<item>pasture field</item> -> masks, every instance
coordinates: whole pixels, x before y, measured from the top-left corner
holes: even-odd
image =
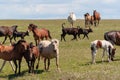
[[[96,56],[96,64],[91,65],[91,59],[90,42],[97,39],[104,39],[104,37],[103,36],[106,31],[115,30],[120,30],[120,20],[101,20],[100,23],[101,24],[97,27],[91,26],[92,30],[93,28],[93,33],[90,33],[89,36],[89,41],[86,37],[85,39],[80,39],[77,41],[76,40],[72,41],[70,40],[74,37],[72,36],[66,36],[66,42],[62,41],[62,42],[60,41],[60,47],[59,45],[60,55],[60,64],[61,72],[59,72],[56,70],[55,59],[52,59],[51,62],[50,69],[48,72],[44,71],[44,69],[43,60],[40,61],[40,65],[38,71],[36,71],[36,74],[30,74],[27,72],[28,68],[26,63],[23,57],[21,69],[22,74],[19,76],[15,76],[14,73],[11,68],[10,64],[7,62],[2,71],[1,73],[0,71],[0,80],[119,80],[120,78],[120,46],[115,46],[117,50],[116,49],[115,61],[108,63],[107,61],[107,57],[105,57],[105,62],[102,63],[101,61],[102,51],[103,50],[99,49]],[[60,40],[61,28],[61,24],[64,22],[66,23],[66,27],[69,27],[70,24],[66,21],[68,20],[0,20],[0,26],[3,25],[10,26],[14,25],[18,25],[18,30],[21,31],[25,31],[27,30],[27,26],[31,23],[35,24],[39,26],[39,28],[46,28],[50,30],[52,38],[56,38]],[[77,20],[75,24],[75,26],[76,26],[80,25],[82,28],[86,28],[84,26],[84,20]],[[25,39],[29,42],[34,42],[33,35],[32,37],[32,32],[30,32],[30,36],[25,37]],[[10,45],[9,40],[4,44],[6,45]],[[0,37],[0,41],[3,41],[3,37]],[[0,67],[1,65],[3,60],[0,60]],[[82,35],[81,35],[81,38],[84,36]],[[17,40],[19,39],[18,37]]]

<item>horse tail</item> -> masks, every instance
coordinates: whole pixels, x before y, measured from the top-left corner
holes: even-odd
[[[105,33],[104,34],[104,39],[108,41],[110,40],[108,36],[108,32],[107,32]]]
[[[50,31],[48,29],[48,35],[51,40],[52,38],[50,34]]]
[[[62,29],[64,29],[65,23],[62,24]]]

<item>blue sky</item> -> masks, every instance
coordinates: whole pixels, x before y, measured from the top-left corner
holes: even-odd
[[[100,12],[102,20],[103,19],[120,19],[120,5],[119,0],[61,0],[63,1],[59,0],[0,0],[0,19],[66,19],[68,16],[70,12],[74,12],[76,15],[77,19],[83,19],[84,17],[83,15],[88,12],[88,14],[89,12],[92,16],[93,10],[98,10],[96,11]]]

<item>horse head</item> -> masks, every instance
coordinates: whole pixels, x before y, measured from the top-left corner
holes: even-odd
[[[58,49],[59,44],[59,40],[55,39],[52,39],[51,43],[54,49],[54,51],[55,53]]]
[[[28,32],[33,31],[36,27],[37,29],[37,26],[33,24],[29,24],[28,28]]]

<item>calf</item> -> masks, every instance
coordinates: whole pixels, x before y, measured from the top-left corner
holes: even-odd
[[[90,28],[88,29],[84,29],[80,28],[78,32],[78,36],[80,39],[80,34],[83,34],[84,35],[83,40],[86,36],[88,40],[89,39],[88,35],[91,31],[92,32],[94,31]]]
[[[63,38],[65,42],[66,41],[65,38],[66,34],[71,35],[73,35],[75,37],[71,40],[75,40],[76,39],[77,41],[78,28],[64,28],[65,23],[62,24],[62,29],[61,40],[61,42]]]
[[[16,37],[21,37],[21,39],[24,39],[25,36],[29,36],[29,32],[28,31],[24,32],[20,32],[17,31],[13,32],[13,35],[11,39],[15,38],[14,39],[16,42]]]

